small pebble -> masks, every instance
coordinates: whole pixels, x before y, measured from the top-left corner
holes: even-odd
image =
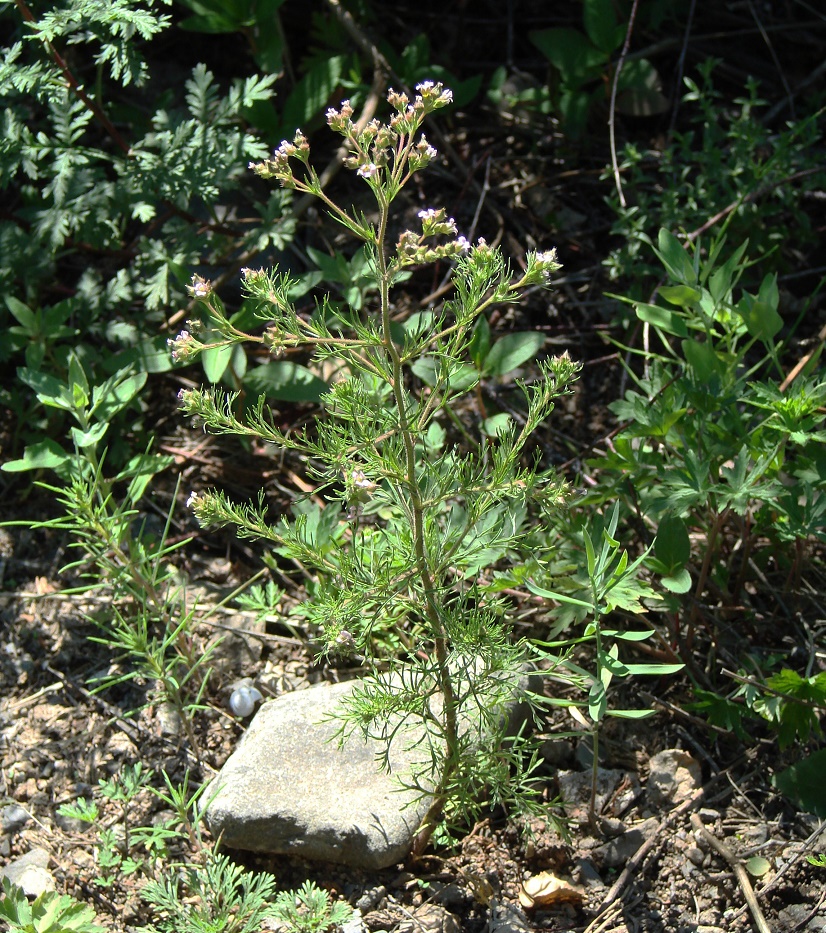
[[[31,817],[27,810],[18,804],[14,803],[0,809],[0,829],[4,833],[9,834],[13,834],[20,831],[29,821]]]
[[[263,700],[263,695],[256,687],[245,684],[235,688],[230,697],[229,704],[233,713],[240,718],[250,717],[255,710],[257,704]]]

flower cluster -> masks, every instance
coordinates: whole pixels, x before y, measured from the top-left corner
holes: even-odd
[[[289,160],[294,158],[305,164],[308,164],[310,147],[308,141],[301,131],[297,130],[292,142],[282,141],[278,148],[274,151],[272,158],[260,163],[249,162],[248,167],[261,177],[266,179],[275,178],[279,180],[283,187],[295,189],[298,185]]]
[[[196,274],[192,276],[191,285],[187,286],[187,292],[193,297],[197,299],[203,300],[209,297],[212,292],[212,283],[199,275]]]
[[[435,209],[429,208],[418,211],[418,216],[422,223],[422,232],[418,235],[410,230],[402,233],[396,245],[397,261],[399,267],[428,263],[438,259],[452,258],[464,253],[470,248],[470,244],[464,236],[456,236],[457,228],[455,220],[447,216],[443,208]],[[439,235],[455,237],[447,243],[436,245],[425,243],[427,239]]]
[[[167,339],[167,345],[171,351],[172,360],[175,362],[185,363],[191,361],[199,353],[203,346],[188,330],[183,330],[174,338]]]
[[[562,267],[558,261],[556,249],[534,252],[527,254],[527,265],[526,278],[529,283],[546,284],[551,276]]]

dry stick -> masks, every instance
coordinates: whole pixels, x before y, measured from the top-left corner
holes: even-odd
[[[826,822],[815,829],[792,856],[786,860],[782,867],[777,871],[772,879],[765,884],[755,893],[758,899],[765,897],[772,889],[776,887],[788,871],[792,869],[814,843],[820,835],[826,831]],[[747,911],[747,906],[743,906],[731,919],[732,924]],[[826,890],[823,895],[826,896]]]
[[[793,94],[773,44],[762,22],[759,17],[756,9],[753,0],[747,0],[747,4],[753,18],[768,49],[786,94],[790,112],[793,120],[795,118],[795,112]]]
[[[584,933],[593,933],[600,918],[617,899],[622,893],[630,878],[639,867],[649,853],[662,838],[663,832],[674,822],[701,802],[705,794],[705,788],[700,788],[690,797],[670,812],[661,822],[656,831],[640,847],[628,861],[623,871],[609,891],[599,908],[596,916],[586,929]]]
[[[772,933],[767,923],[757,900],[746,870],[739,858],[735,855],[727,845],[713,835],[704,825],[698,814],[692,814],[690,820],[694,831],[700,836],[722,857],[727,861],[735,874],[753,917],[759,933]]]
[[[719,212],[708,220],[700,227],[685,236],[686,242],[692,242],[737,208],[761,197],[776,188],[800,179],[823,171],[824,166],[818,166],[813,168],[802,170],[777,181],[767,184],[748,194],[733,201]]]
[[[805,367],[826,340],[826,326],[824,326],[817,336],[818,346],[804,356],[795,366],[784,379],[779,388],[781,392],[784,392]]]
[[[612,168],[619,199],[621,205],[624,209],[626,205],[621,182],[617,158],[615,134],[615,118],[618,83],[621,72],[629,47],[638,5],[638,0],[634,0],[631,11],[622,50],[614,74],[611,91],[608,126]]]
[[[676,75],[674,81],[674,99],[668,133],[669,138],[673,135],[675,129],[681,103],[680,90],[682,85],[689,38],[693,25],[696,8],[696,0],[691,0],[678,62]]]

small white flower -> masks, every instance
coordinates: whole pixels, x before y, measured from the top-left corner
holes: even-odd
[[[421,93],[431,90],[435,86],[433,81],[427,80],[416,85],[416,90]]]
[[[456,241],[456,245],[457,249],[461,252],[466,252],[470,249],[471,245],[469,241],[463,236],[459,236]]]
[[[195,504],[199,497],[197,492],[192,492],[188,498],[186,502],[186,508],[192,508]]]
[[[435,158],[438,154],[437,150],[432,146],[428,145],[425,151],[425,156],[431,160]]]
[[[353,485],[364,490],[373,491],[377,488],[375,483],[368,479],[362,470],[355,469],[351,473],[351,481]]]
[[[424,209],[419,211],[417,215],[420,219],[425,220],[434,220],[438,215],[440,211],[430,208],[432,209]]]
[[[362,165],[358,168],[357,173],[360,177],[367,179],[372,178],[378,170],[377,166],[371,162]]]

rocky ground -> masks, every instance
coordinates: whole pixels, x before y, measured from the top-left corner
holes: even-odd
[[[232,852],[243,865],[273,872],[282,887],[295,887],[308,877],[358,909],[363,927],[371,931],[645,931],[669,933],[763,930],[781,933],[826,930],[824,871],[809,864],[804,856],[826,851],[822,822],[794,810],[770,785],[771,774],[789,761],[768,736],[748,746],[681,711],[679,685],[663,694],[657,718],[630,726],[618,720],[605,736],[598,789],[599,831],[587,826],[590,739],[553,738],[571,724],[557,717],[548,720],[544,770],[549,799],[562,797],[570,835],[565,840],[551,823],[532,825],[527,835],[497,812],[478,823],[453,851],[439,851],[377,871],[294,858]],[[76,819],[59,815],[61,805],[92,794],[98,782],[137,762],[180,781],[188,768],[207,777],[223,765],[249,723],[230,714],[230,688],[240,677],[252,677],[268,695],[279,696],[349,674],[315,665],[302,639],[270,630],[241,613],[219,615],[216,624],[233,630],[220,647],[206,710],[196,719],[204,755],[202,771],[184,750],[176,723],[155,706],[137,710],[146,692],[139,684],[96,696],[88,690],[89,679],[113,662],[88,640],[93,633],[83,614],[101,609],[87,598],[63,596],[55,569],[61,553],[42,561],[47,538],[27,530],[7,540],[0,662],[0,772],[2,779],[0,855],[3,873],[13,877],[27,859],[29,884],[54,886],[94,905],[100,919],[115,930],[135,930],[147,921],[147,909],[138,896],[139,878],[121,877],[101,887],[95,833]],[[204,592],[231,584],[225,563],[215,558],[199,567]],[[144,793],[136,800],[133,820],[145,826],[164,813],[164,804]],[[116,804],[102,800],[104,826],[117,825],[120,815]],[[215,627],[203,625],[198,636],[205,643],[216,636]],[[322,802],[331,793],[323,778],[315,788]],[[760,866],[758,877],[747,874],[741,865]]]

